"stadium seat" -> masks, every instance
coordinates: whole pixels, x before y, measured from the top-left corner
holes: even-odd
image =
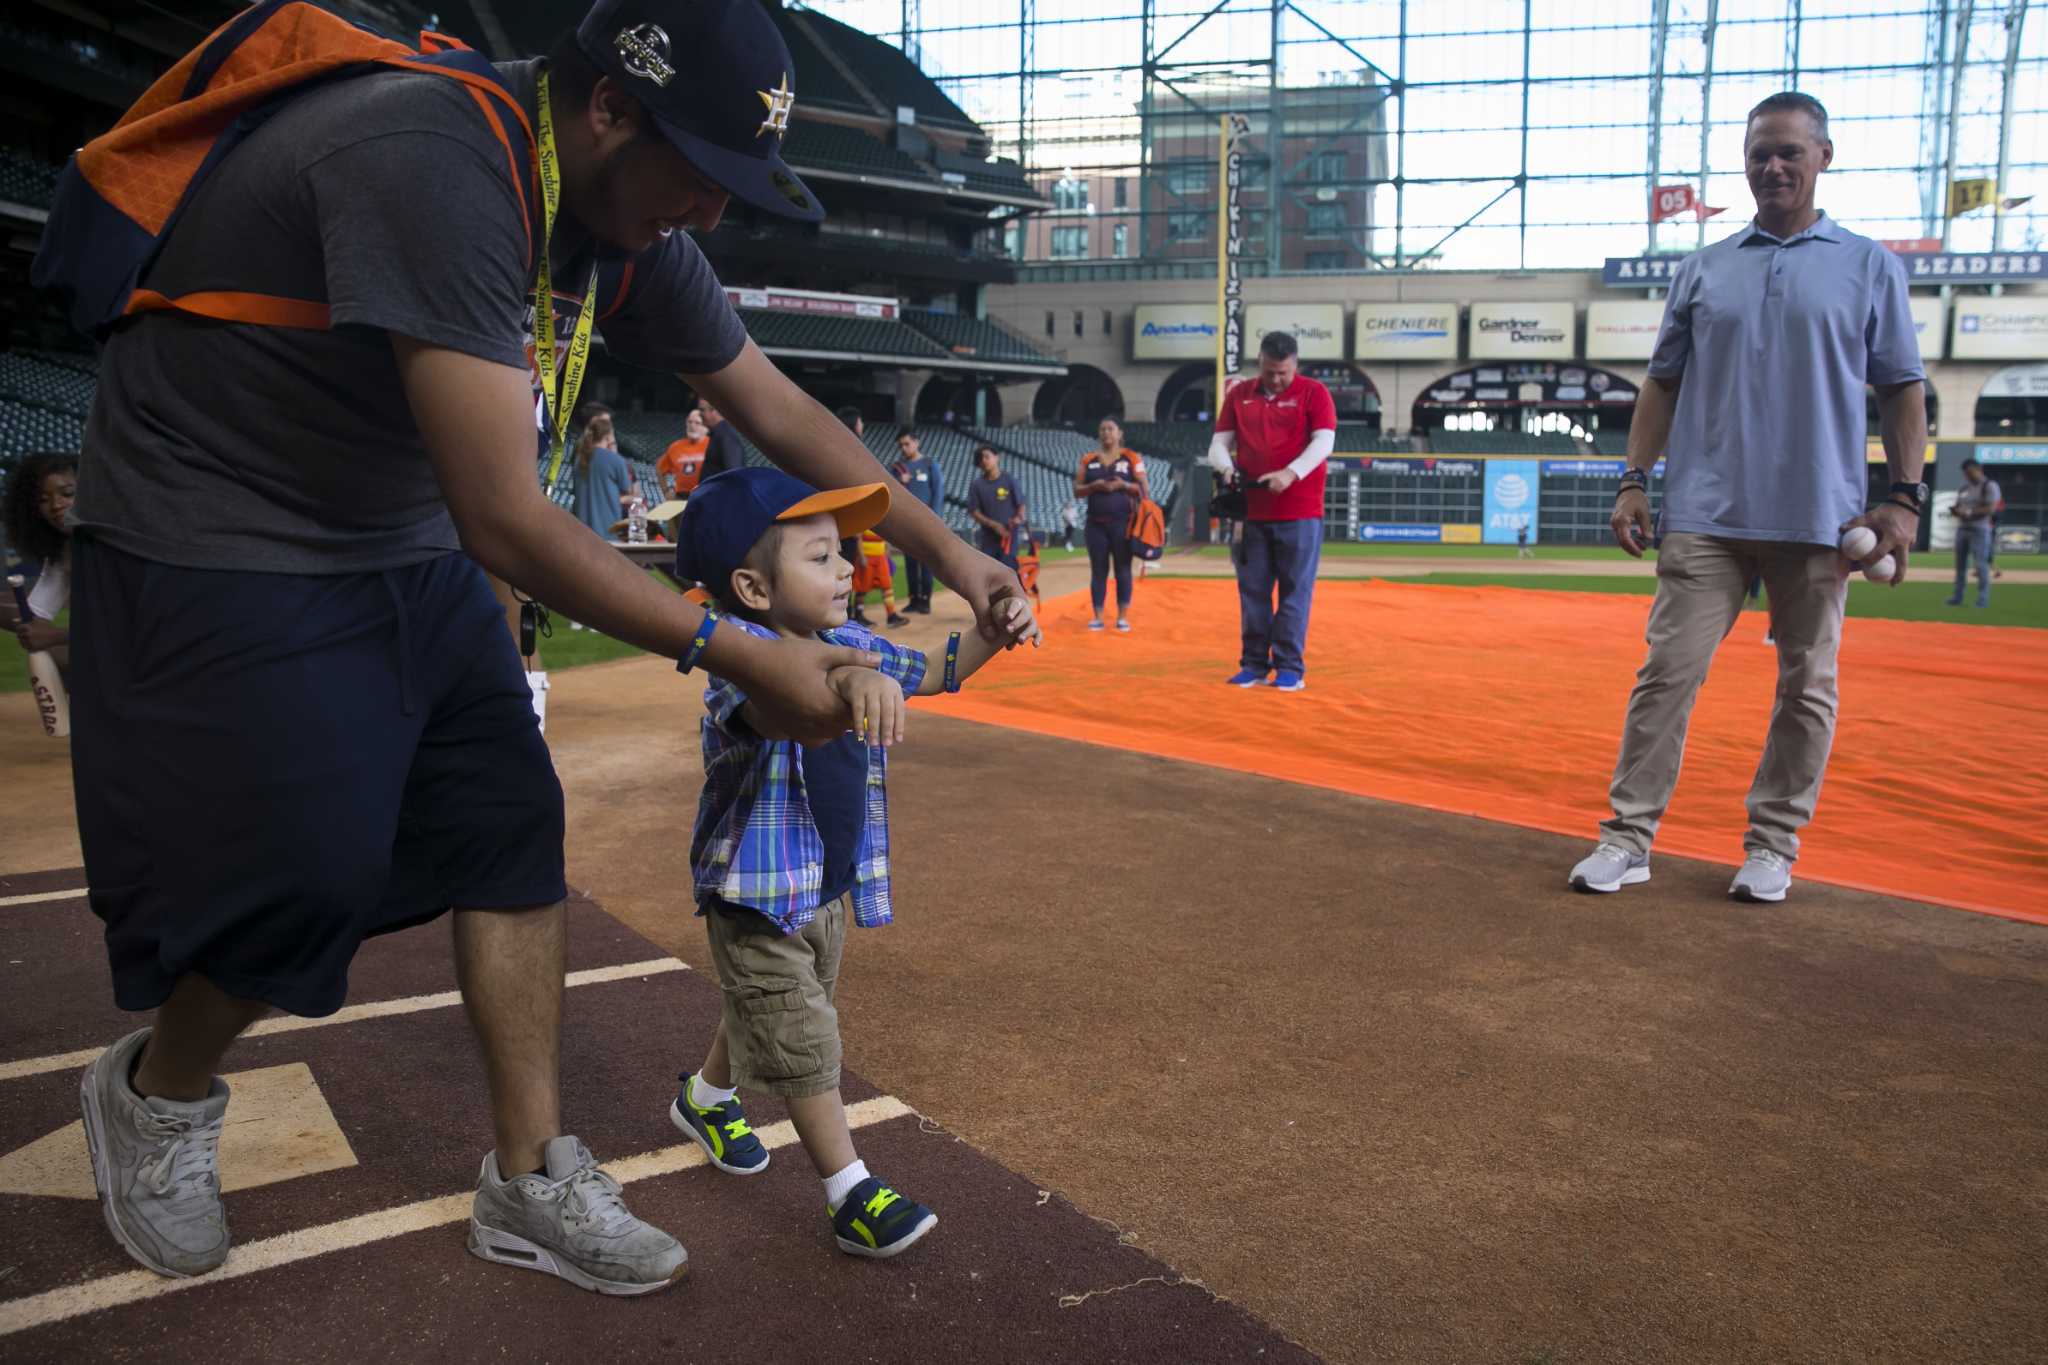
[[[1061,362],[1047,355],[997,322],[955,314],[906,308],[901,316],[908,326],[952,354],[986,360],[1043,365],[1053,370],[1061,369]]]

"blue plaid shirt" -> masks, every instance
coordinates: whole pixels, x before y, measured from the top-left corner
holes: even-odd
[[[761,739],[737,715],[747,698],[737,685],[712,675],[706,691],[702,737],[705,777],[691,853],[696,895],[700,905],[709,897],[762,912],[788,935],[814,920],[824,884],[824,845],[806,795],[801,744]],[[885,749],[872,745],[868,750],[865,820],[856,855],[854,897],[855,924],[868,928],[891,922]],[[825,642],[869,650],[881,655],[880,671],[913,694],[926,676],[925,655],[895,644],[853,623],[820,633]],[[721,625],[770,639],[774,632],[728,615]]]

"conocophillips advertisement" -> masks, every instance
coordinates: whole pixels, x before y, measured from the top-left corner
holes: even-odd
[[[1134,360],[1187,360],[1214,359],[1218,324],[1215,307],[1204,304],[1140,305],[1134,311],[1132,354]]]
[[[1573,359],[1575,344],[1575,305],[1569,301],[1478,303],[1472,305],[1469,358],[1526,359]]]
[[[1483,515],[1483,541],[1490,544],[1516,544],[1520,528],[1527,527],[1529,544],[1537,543],[1540,494],[1540,462],[1533,460],[1491,460],[1486,463]]]
[[[1454,302],[1361,304],[1356,308],[1353,358],[1361,360],[1446,360],[1458,358],[1458,305]]]
[[[1243,352],[1247,360],[1258,352],[1262,336],[1273,331],[1288,332],[1296,338],[1301,360],[1344,360],[1344,326],[1343,307],[1339,304],[1260,304],[1246,306]]]
[[[1941,359],[1944,355],[1947,338],[1943,322],[1943,302],[1938,295],[1911,296],[1909,304],[1915,328],[1920,355],[1923,360]]]
[[[1954,359],[1992,359],[2033,360],[2048,359],[2048,295],[2017,297],[1956,297],[1953,307],[1954,329],[1949,354]]]

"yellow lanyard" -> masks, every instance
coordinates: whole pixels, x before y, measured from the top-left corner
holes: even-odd
[[[552,450],[545,483],[552,491],[561,472],[567,433],[587,363],[590,337],[597,301],[598,268],[594,261],[571,338],[558,392],[556,377],[556,340],[549,245],[560,196],[560,175],[552,121],[547,74],[543,71],[539,80],[539,112],[536,154],[542,191],[544,224],[534,296],[535,362],[548,412]]]

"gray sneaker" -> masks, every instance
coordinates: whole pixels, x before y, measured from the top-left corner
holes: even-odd
[[[1647,882],[1651,877],[1648,854],[1635,854],[1617,844],[1601,842],[1593,852],[1574,866],[1568,878],[1571,888],[1583,892],[1611,893],[1623,886]]]
[[[633,1216],[625,1207],[618,1182],[597,1166],[594,1158],[577,1138],[562,1135],[547,1143],[545,1171],[503,1180],[494,1151],[484,1159],[474,1203],[467,1248],[476,1256],[501,1264],[544,1271],[598,1293],[627,1296],[656,1292],[682,1279],[687,1269],[687,1252],[673,1237]]]
[[[130,1073],[151,1030],[144,1028],[117,1042],[84,1070],[80,1085],[84,1125],[95,1183],[108,1229],[135,1260],[160,1275],[185,1279],[217,1268],[228,1256],[230,1236],[217,1173],[217,1151],[230,1089],[214,1077],[207,1098],[193,1104],[139,1096],[130,1081]]]
[[[1748,849],[1745,862],[1735,875],[1729,889],[1729,895],[1736,900],[1750,902],[1779,902],[1784,900],[1791,884],[1790,862],[1769,849]]]

